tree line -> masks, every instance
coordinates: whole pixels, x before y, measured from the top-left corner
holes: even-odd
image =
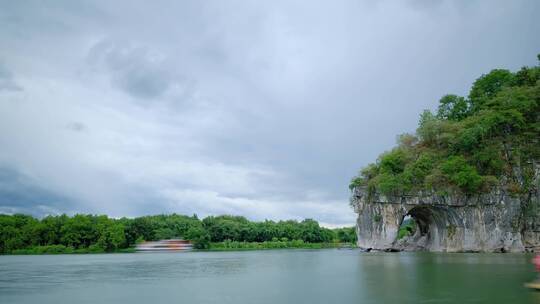
[[[174,214],[115,219],[104,215],[94,215],[78,214],[73,216],[63,215],[49,216],[39,219],[24,214],[4,215],[0,214],[0,254],[17,253],[35,253],[112,252],[126,250],[140,242],[176,238],[190,239],[198,249],[207,249],[212,243],[223,242],[281,242],[300,241],[304,243],[320,243],[335,242],[352,243],[356,241],[356,234],[354,228],[329,229],[320,226],[317,221],[310,219],[300,221],[290,220],[277,222],[268,220],[261,222],[250,221],[244,217],[227,215],[207,217],[201,220],[196,215],[190,216]]]

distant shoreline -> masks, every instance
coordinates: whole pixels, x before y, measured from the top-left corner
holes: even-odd
[[[142,245],[146,242],[155,242],[177,240],[191,244],[194,249],[208,249],[212,246],[218,250],[246,249],[295,248],[312,248],[341,246],[334,244],[356,243],[356,227],[347,227],[331,229],[321,227],[317,221],[311,219],[278,221],[267,220],[260,222],[251,221],[244,217],[231,215],[209,216],[201,220],[195,215],[164,214],[131,218],[110,218],[105,215],[79,214],[71,216],[65,215],[48,216],[40,219],[29,215],[19,214],[0,214],[0,254],[56,254],[120,252],[132,252],[137,245]],[[178,244],[171,246],[158,244],[159,249],[180,249]]]
[[[229,242],[221,242],[211,243],[210,247],[205,249],[198,249],[188,250],[184,252],[212,252],[237,251],[277,250],[282,249],[327,249],[350,248],[356,248],[356,245],[352,243],[302,243],[290,244],[293,242]],[[67,247],[60,250],[59,246],[39,246],[39,247],[24,249],[19,249],[9,253],[0,254],[5,256],[14,255],[48,255],[71,254],[79,255],[90,254],[113,254],[138,253],[135,247],[121,249],[114,251],[101,251],[91,250],[87,248],[74,249]],[[53,247],[57,250],[46,250]],[[181,251],[169,251],[172,252],[183,252]]]

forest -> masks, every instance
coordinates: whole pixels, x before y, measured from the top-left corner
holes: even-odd
[[[495,69],[479,78],[473,83],[468,96],[446,95],[440,99],[436,113],[426,110],[421,115],[415,134],[401,134],[398,138],[396,147],[380,155],[376,162],[364,167],[357,176],[353,178],[349,186],[351,190],[359,186],[367,190],[368,195],[381,194],[391,197],[397,197],[409,195],[442,195],[455,194],[466,196],[481,194],[500,189],[516,196],[530,196],[538,187],[534,182],[538,169],[540,154],[540,66],[522,68],[516,72],[503,69]],[[539,207],[530,205],[523,208],[533,209]],[[529,215],[537,214],[534,210]]]
[[[323,248],[324,244],[353,243],[357,240],[354,228],[329,229],[321,227],[317,221],[309,219],[301,221],[290,220],[277,222],[268,220],[261,222],[250,221],[244,217],[227,215],[207,217],[201,220],[196,215],[190,216],[174,214],[115,219],[104,215],[92,215],[78,214],[73,216],[63,215],[49,216],[39,219],[22,214],[0,215],[0,254],[91,253],[133,251],[133,247],[139,242],[175,238],[184,238],[192,241],[197,249],[219,249],[236,248],[243,249],[290,248]]]

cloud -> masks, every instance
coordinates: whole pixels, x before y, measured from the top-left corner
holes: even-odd
[[[30,177],[23,174],[12,168],[6,167],[0,167],[0,212],[9,214],[22,213],[31,214],[37,216],[41,216],[49,214],[57,214],[61,212],[69,212],[70,208],[76,208],[75,201],[57,193],[55,193],[43,188]]]
[[[66,125],[67,130],[68,129],[77,132],[81,132],[85,130],[87,128],[83,123],[79,122],[71,122]]]
[[[0,12],[1,58],[9,67],[0,65],[0,165],[11,169],[16,185],[9,184],[9,191],[0,193],[0,198],[19,197],[10,201],[4,199],[0,212],[87,212],[123,216],[173,212],[204,215],[233,212],[254,219],[314,218],[329,226],[353,224],[355,216],[348,204],[348,182],[357,171],[393,145],[396,134],[415,130],[419,112],[427,108],[435,109],[437,100],[446,93],[465,94],[475,78],[493,68],[517,69],[524,65],[534,65],[540,45],[538,15],[540,4],[534,1],[440,1],[434,2],[354,1],[324,2],[282,1],[259,3],[208,1],[165,1],[159,4],[140,2],[135,5],[108,1],[59,2],[46,8],[32,3],[12,2]]]
[[[16,81],[14,79],[13,75],[4,65],[0,63],[0,91],[22,91],[23,89],[22,87],[18,85]]]
[[[90,49],[89,60],[93,63],[102,65],[111,75],[111,80],[113,84],[135,98],[146,99],[153,99],[161,96],[170,88],[174,81],[172,73],[166,69],[165,62],[163,55],[143,47],[139,47],[128,44],[115,43],[109,40],[104,40],[97,43]]]

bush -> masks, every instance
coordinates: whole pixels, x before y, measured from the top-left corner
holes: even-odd
[[[397,239],[401,239],[403,238],[414,234],[416,230],[416,223],[414,219],[412,218],[409,219],[403,222],[398,231],[398,235]]]
[[[404,149],[398,149],[400,148],[385,153],[380,156],[379,165],[381,172],[389,174],[397,174],[402,173],[405,168],[405,166],[409,161],[410,157]]]
[[[354,188],[362,186],[364,183],[363,179],[359,177],[356,177],[352,179],[349,185],[349,189],[352,191]]]
[[[13,250],[11,253],[14,254],[64,254],[73,253],[74,249],[71,247],[67,247],[63,245],[48,245],[44,246],[35,246],[30,248]]]
[[[467,164],[466,160],[461,156],[453,156],[441,164],[441,170],[448,178],[452,183],[458,187],[464,192],[470,194],[479,191],[483,183],[483,179],[477,172],[475,168]]]
[[[205,249],[209,248],[210,242],[210,236],[208,232],[201,227],[193,227],[189,229],[185,235],[185,238],[193,242],[193,244],[194,248],[199,249]]]
[[[378,188],[382,194],[389,195],[389,196],[398,195],[402,192],[404,183],[400,175],[394,175],[386,173],[382,173],[384,174],[379,175],[377,180],[378,184]]]
[[[91,253],[101,253],[105,252],[105,249],[101,247],[97,244],[92,244],[94,245],[90,245],[87,250],[83,250],[86,252]]]
[[[209,249],[215,251],[242,250],[256,250],[279,249],[310,249],[333,248],[341,246],[339,243],[307,243],[302,240],[282,241],[249,242],[242,242],[227,240],[221,242],[214,242],[210,243]]]
[[[356,228],[354,227],[343,227],[345,228],[340,228],[334,229],[335,234],[337,238],[336,241],[342,243],[356,243],[357,239]]]

